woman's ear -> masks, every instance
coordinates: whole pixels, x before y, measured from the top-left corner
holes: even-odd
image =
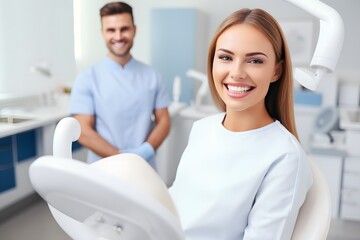
[[[274,82],[278,80],[282,74],[283,70],[283,61],[281,61],[276,65],[274,75],[271,82]]]

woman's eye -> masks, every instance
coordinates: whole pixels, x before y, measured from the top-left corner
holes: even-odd
[[[251,59],[247,62],[254,64],[259,64],[263,63],[263,61],[259,59]]]
[[[224,55],[222,55],[218,57],[220,60],[226,61],[230,61],[231,59],[231,57]]]

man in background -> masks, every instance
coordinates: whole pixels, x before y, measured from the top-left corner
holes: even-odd
[[[88,162],[91,163],[102,158],[121,153],[130,152],[142,156],[150,165],[156,169],[154,156],[156,150],[167,136],[170,128],[170,117],[167,109],[169,102],[165,86],[162,82],[159,73],[150,67],[134,59],[130,52],[136,32],[136,28],[131,6],[123,2],[114,2],[104,5],[100,10],[102,36],[108,49],[108,54],[102,59],[77,77],[72,90],[71,113],[81,124],[81,135],[78,141],[90,150],[88,156]]]

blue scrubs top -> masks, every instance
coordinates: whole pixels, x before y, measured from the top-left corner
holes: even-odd
[[[143,143],[147,138],[153,126],[152,116],[154,109],[166,108],[169,103],[166,87],[162,82],[160,74],[150,67],[132,58],[127,64],[123,67],[108,57],[106,57],[78,76],[73,87],[71,97],[71,105],[70,114],[77,114],[95,115],[96,119],[95,126],[96,131],[106,140],[111,144],[120,150],[137,147]],[[89,150],[88,162],[93,162],[101,158]]]

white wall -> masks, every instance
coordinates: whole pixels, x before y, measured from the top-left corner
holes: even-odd
[[[135,20],[137,27],[137,34],[133,51],[133,55],[146,63],[150,63],[150,57],[151,51],[150,47],[151,25],[150,13],[152,8],[169,8],[190,7],[198,9],[206,16],[208,25],[207,34],[208,41],[204,43],[204,48],[208,48],[208,42],[219,23],[228,15],[234,11],[244,7],[253,8],[257,7],[262,8],[270,12],[273,16],[279,20],[290,19],[288,20],[305,19],[312,19],[314,22],[314,48],[316,44],[318,28],[318,20],[301,9],[296,7],[289,3],[279,0],[226,0],[221,2],[217,1],[199,0],[195,1],[191,0],[172,1],[164,0],[127,0],[128,3],[133,6]],[[360,68],[360,62],[356,59],[360,54],[360,50],[357,46],[360,42],[360,31],[358,25],[360,21],[360,15],[357,13],[360,8],[360,1],[356,0],[346,0],[342,1],[334,0],[323,0],[323,2],[335,8],[343,17],[345,24],[345,41],[343,51],[339,60],[337,70],[343,75],[360,82],[359,70]],[[79,64],[79,71],[104,55],[106,51],[104,44],[99,33],[100,25],[98,14],[99,8],[108,1],[102,0],[90,1],[78,0],[82,2],[84,15],[82,17],[84,38],[82,44],[83,48],[86,53],[86,58]],[[204,58],[206,61],[206,54]]]
[[[52,83],[73,82],[77,72],[82,70],[106,54],[106,49],[100,33],[99,8],[109,1],[101,0],[74,0],[81,4],[80,29],[82,53],[82,58],[76,70],[73,53],[73,0],[56,1],[40,0],[0,0],[0,93],[7,92],[36,91],[45,87],[50,82],[43,77],[29,72],[29,68],[33,65],[42,62],[47,62],[53,73]],[[150,13],[153,8],[170,8],[189,7],[198,9],[206,18],[207,25],[204,31],[207,41],[204,41],[203,47],[207,49],[209,40],[215,29],[222,19],[237,9],[244,7],[252,8],[257,7],[263,8],[275,16],[278,20],[287,19],[312,19],[316,21],[311,15],[285,1],[279,0],[228,0],[222,1],[194,0],[179,0],[175,1],[163,0],[127,0],[133,7],[138,30],[133,51],[133,56],[149,64],[151,51],[150,47],[151,25]],[[360,18],[358,11],[360,7],[360,1],[356,0],[322,0],[336,9],[343,17],[345,24],[345,44],[339,61],[337,70],[342,78],[360,82],[360,62],[357,58],[360,54],[360,48],[356,45],[360,44],[360,31],[358,25]],[[204,50],[202,58],[206,61],[206,50]],[[205,64],[199,70],[205,71]]]
[[[35,92],[48,87],[53,86],[60,82],[72,81],[76,73],[75,64],[73,53],[73,21],[72,0],[55,1],[41,0],[1,0],[0,3],[0,72],[0,93],[9,92]],[[40,63],[47,63],[52,73],[52,80],[38,74],[34,74],[29,71],[30,67]]]

